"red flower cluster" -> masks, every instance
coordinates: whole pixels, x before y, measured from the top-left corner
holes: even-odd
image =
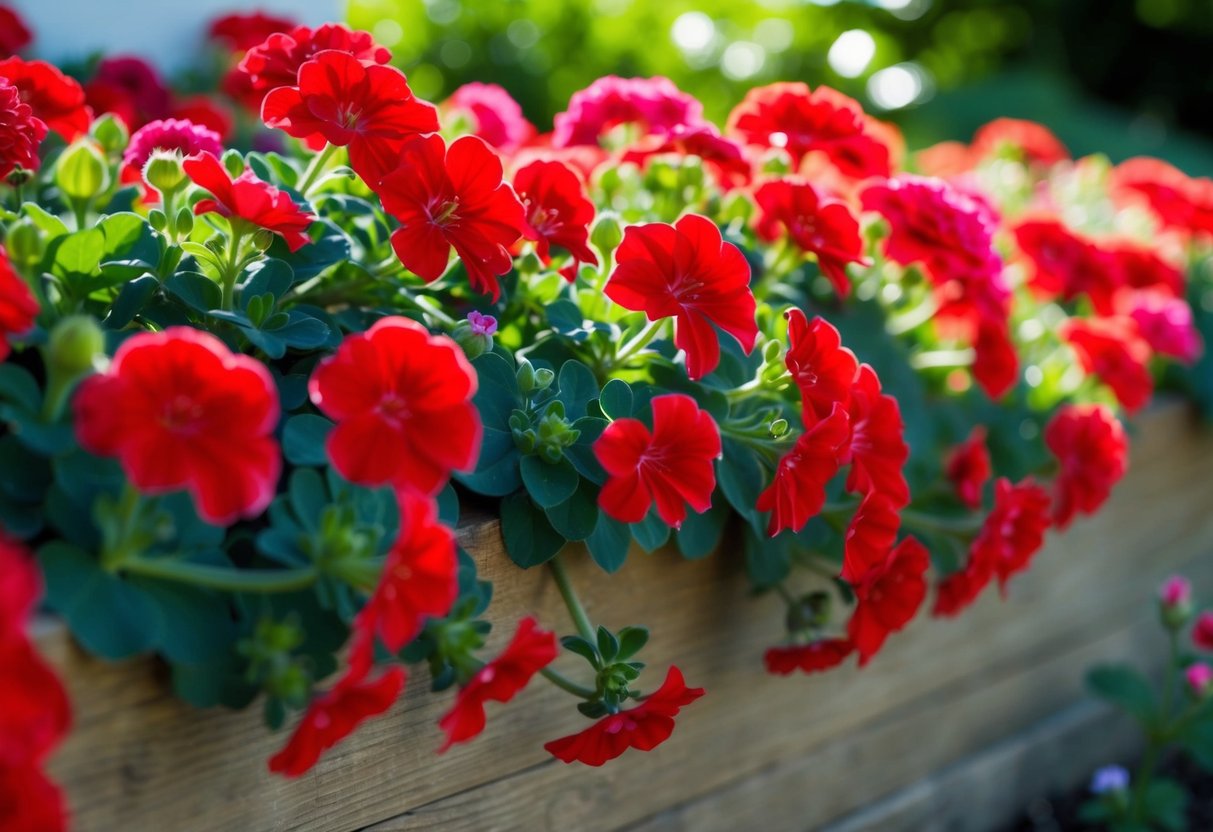
[[[841,404],[835,403],[830,415],[806,427],[791,450],[780,459],[771,484],[759,495],[755,508],[761,512],[771,512],[767,532],[773,537],[786,528],[798,533],[813,516],[820,512],[826,498],[825,487],[838,471],[842,460],[848,452],[850,429],[848,414]]]
[[[645,752],[651,750],[669,738],[675,726],[674,718],[679,712],[704,694],[703,688],[687,688],[683,675],[677,667],[671,667],[663,684],[637,706],[605,717],[584,731],[549,742],[544,748],[565,763],[579,762],[592,766],[599,766],[618,757],[631,747]]]
[[[297,85],[276,87],[267,94],[262,103],[261,115],[267,126],[280,129],[304,142],[314,150],[321,150],[328,144],[348,147],[351,167],[367,182],[375,183],[398,163],[403,145],[420,134],[436,132],[439,127],[437,112],[433,106],[415,98],[403,73],[393,67],[374,64],[368,66],[350,53],[326,49],[298,67]]]
[[[1077,513],[1092,514],[1106,501],[1113,487],[1126,473],[1128,465],[1128,442],[1123,426],[1108,407],[1096,404],[1079,404],[1062,407],[1046,426],[1044,435],[1045,443],[1061,465],[1054,487],[1054,524],[1060,529],[1065,529]]]
[[[566,164],[556,161],[534,161],[519,169],[513,177],[513,186],[525,209],[529,229],[526,236],[536,241],[537,254],[545,265],[551,262],[550,248],[554,245],[563,248],[572,255],[573,262],[561,272],[570,282],[575,280],[578,263],[598,264],[598,258],[588,245],[589,227],[595,216],[594,205],[585,194],[581,178]]]
[[[555,116],[551,144],[557,148],[582,145],[596,146],[606,143],[612,132],[621,128],[634,132],[625,138],[632,140],[649,135],[668,135],[678,128],[696,128],[704,125],[702,106],[696,99],[680,90],[667,78],[622,78],[615,76],[604,76],[571,96],[567,110]]]
[[[120,118],[132,132],[152,120],[168,118],[172,115],[172,94],[155,68],[141,58],[130,56],[117,56],[101,59],[93,77],[84,87],[87,103],[96,114],[111,113]]]
[[[129,480],[142,491],[155,494],[188,489],[203,520],[226,526],[239,518],[259,515],[273,498],[281,466],[278,444],[272,437],[280,416],[277,389],[265,365],[250,357],[233,354],[217,337],[188,327],[172,327],[161,332],[136,334],[123,342],[106,372],[84,380],[74,398],[76,436],[81,446],[93,453],[118,458]]]
[[[696,214],[686,214],[673,225],[654,223],[629,226],[615,255],[617,264],[603,291],[614,302],[632,311],[644,311],[650,321],[673,317],[675,321],[675,345],[686,352],[687,373],[694,381],[712,372],[719,363],[720,344],[713,324],[733,336],[747,353],[752,350],[758,330],[755,318],[756,302],[749,285],[751,268],[737,246],[723,241],[719,228],[711,220]]]
[[[291,251],[296,251],[310,241],[307,232],[315,217],[295,204],[288,194],[256,177],[250,169],[233,179],[219,159],[207,151],[185,158],[183,165],[185,172],[195,184],[211,193],[213,199],[203,199],[195,204],[194,211],[199,215],[212,212],[218,213],[232,221],[239,220],[270,231],[281,236]]]
[[[66,829],[66,809],[61,791],[42,771],[47,757],[67,734],[71,721],[71,707],[62,684],[35,649],[26,632],[27,620],[42,593],[41,580],[32,555],[18,542],[0,530],[0,824],[4,829],[33,832],[55,832]]]
[[[46,123],[49,130],[58,134],[66,141],[71,141],[87,131],[91,122],[91,114],[85,104],[85,93],[80,84],[53,65],[43,61],[26,61],[16,57],[0,61],[0,76],[19,89],[22,100],[32,108],[34,116]]]
[[[720,434],[714,419],[691,398],[682,394],[666,394],[652,399],[653,427],[651,432],[640,420],[629,418],[617,419],[610,423],[593,445],[595,455],[610,477],[598,495],[599,506],[610,516],[622,522],[635,523],[644,520],[655,500],[658,514],[665,523],[677,529],[685,518],[687,504],[699,514],[710,508],[715,484],[714,461],[721,456]]]
[[[760,238],[773,242],[786,235],[802,252],[815,254],[821,272],[829,279],[840,297],[846,298],[850,290],[850,282],[846,273],[846,265],[852,263],[865,264],[864,245],[857,220],[843,202],[822,198],[809,182],[784,179],[765,182],[753,193],[759,210],[754,228]]]
[[[459,87],[440,107],[445,118],[457,120],[463,119],[470,123],[472,134],[482,139],[491,146],[502,153],[514,153],[535,135],[536,129],[524,116],[521,108],[505,89],[495,84],[472,82]]]
[[[1069,230],[1059,220],[1045,219],[1024,221],[1015,227],[1014,232],[1017,244],[1030,263],[1029,284],[1039,296],[1047,298],[1060,297],[1066,301],[1082,296],[1088,297],[1099,313],[1108,315],[1112,308],[1112,297],[1118,283],[1116,271],[1110,255],[1093,242]]]
[[[889,634],[900,630],[914,617],[926,596],[925,573],[929,567],[929,555],[925,547],[914,538],[908,537],[887,553],[883,561],[867,571],[854,586],[857,605],[847,626],[848,636],[859,656],[859,665],[864,666],[880,650]]]
[[[294,20],[260,11],[256,11],[249,13],[232,13],[213,20],[208,31],[209,39],[222,45],[232,52],[242,53],[260,44],[274,34],[290,31],[298,25]]]
[[[891,148],[880,137],[872,122],[856,101],[828,87],[820,87],[812,91],[805,83],[776,83],[751,89],[729,115],[727,131],[740,137],[745,143],[762,147],[785,149],[798,166],[809,153],[819,152],[843,175],[857,180],[873,176],[889,176],[891,172]]]
[[[11,348],[8,341],[10,337],[23,335],[33,328],[39,311],[39,306],[29,287],[14,271],[2,246],[0,246],[0,362],[9,356]]]
[[[992,462],[986,443],[986,429],[980,425],[975,427],[968,438],[952,450],[946,464],[946,474],[961,502],[971,509],[979,509],[982,503],[982,490],[993,474]]]
[[[731,139],[722,136],[714,125],[706,123],[696,126],[675,125],[668,133],[645,136],[630,145],[620,156],[621,162],[631,162],[645,168],[649,160],[658,156],[695,156],[701,159],[719,187],[726,190],[747,185],[752,177],[752,166],[741,145]]]
[[[31,106],[23,101],[20,89],[0,75],[0,181],[16,169],[37,170],[40,165],[38,148],[48,131],[47,124],[35,115]]]
[[[1140,157],[1124,161],[1113,170],[1110,185],[1113,196],[1127,202],[1142,201],[1149,206],[1163,227],[1194,235],[1213,235],[1213,180],[1206,178],[1191,178],[1166,162],[1148,157]]]
[[[18,15],[16,11],[6,4],[0,4],[0,56],[15,54],[23,49],[32,42],[33,36],[23,19]]]
[[[501,161],[483,141],[471,136],[462,137],[447,147],[441,136],[432,135],[416,139],[404,147],[398,165],[377,183],[371,183],[382,200],[384,209],[398,220],[401,226],[392,233],[392,245],[403,265],[428,282],[436,280],[446,271],[452,247],[465,267],[473,288],[496,299],[501,295],[498,277],[510,271],[513,265],[509,248],[528,231],[524,208],[509,185],[504,182]]]
[[[533,618],[527,617],[521,621],[511,642],[502,653],[475,673],[470,680],[460,691],[452,708],[441,718],[439,725],[448,736],[443,751],[456,743],[469,740],[482,732],[486,724],[485,705],[488,701],[508,702],[527,685],[533,676],[556,659],[560,648],[554,633],[541,629]]]
[[[265,94],[276,88],[295,85],[298,79],[298,72],[303,65],[321,52],[334,51],[347,53],[365,65],[386,64],[392,56],[386,48],[376,45],[370,33],[352,30],[341,24],[328,23],[315,29],[305,26],[298,26],[288,32],[271,33],[263,42],[249,48],[235,70],[224,83],[228,91],[258,113]]]
[[[995,119],[979,128],[974,135],[970,150],[978,160],[988,159],[1010,151],[1030,165],[1049,166],[1070,159],[1070,154],[1066,147],[1047,127],[1033,121],[1003,117]]]
[[[1070,318],[1060,327],[1060,335],[1074,350],[1084,372],[1094,375],[1111,389],[1120,403],[1130,413],[1136,412],[1148,402],[1153,392],[1153,380],[1147,364],[1151,355],[1150,346],[1141,336],[1136,323],[1132,318],[1119,317],[1088,319]]]
[[[479,414],[471,402],[477,386],[476,376],[459,345],[445,336],[433,336],[420,324],[398,316],[379,320],[365,332],[348,336],[333,356],[322,361],[308,382],[312,402],[326,415],[338,422],[327,439],[327,450],[337,470],[350,481],[368,485],[389,484],[428,495],[437,494],[455,470],[471,470],[478,459],[482,429]]]
[[[184,157],[205,153],[217,157],[223,155],[222,135],[207,127],[185,120],[170,119],[152,121],[133,133],[123,155],[120,177],[123,182],[141,182],[144,167],[155,151],[176,151]]]
[[[769,673],[787,676],[798,670],[805,673],[821,672],[837,666],[847,659],[855,650],[854,644],[847,638],[822,639],[803,645],[780,646],[768,649],[764,655],[765,667]]]

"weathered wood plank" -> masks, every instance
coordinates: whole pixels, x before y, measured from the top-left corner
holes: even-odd
[[[1192,560],[1213,548],[1213,503],[1205,483],[1213,440],[1194,431],[1183,408],[1171,406],[1148,413],[1135,443],[1133,469],[1105,513],[1053,541],[1034,570],[1013,585],[1006,605],[991,596],[959,622],[917,622],[863,672],[850,669],[810,679],[773,679],[761,674],[761,649],[780,635],[779,602],[748,597],[738,552],[723,551],[707,560],[686,563],[670,553],[634,554],[620,573],[607,579],[584,557],[572,571],[592,616],[613,627],[642,622],[655,630],[645,658],[657,668],[674,661],[710,694],[685,713],[672,743],[601,771],[560,765],[542,752],[542,742],[582,726],[566,695],[535,684],[506,709],[491,710],[489,729],[476,742],[435,757],[440,736],[435,724],[450,698],[429,695],[423,673],[413,677],[405,697],[389,717],[371,723],[301,780],[270,777],[264,761],[284,739],[261,728],[258,713],[198,712],[174,700],[150,661],[108,666],[82,656],[57,627],[40,641],[66,673],[77,710],[77,729],[51,766],[69,789],[79,829],[350,830],[398,817],[425,818],[423,807],[465,807],[449,828],[614,828],[644,819],[790,760],[808,759],[848,745],[849,737],[924,701],[961,701],[1001,679],[1023,678],[1044,660],[1089,648],[1134,620],[1153,584],[1172,570],[1190,565],[1213,590],[1213,565]],[[508,623],[531,611],[549,625],[569,630],[555,589],[543,570],[519,571],[504,558],[495,525],[481,522],[466,530],[465,545],[496,584],[491,619]],[[1081,667],[1073,667],[1069,683],[1054,675],[1046,687],[1026,686],[1005,700],[1015,715],[933,752],[931,767],[946,763],[1035,722],[1074,697]],[[837,806],[829,819],[921,777],[925,763],[907,754],[871,758],[873,787],[860,779],[819,799]],[[806,801],[815,801],[822,762],[795,792]],[[501,793],[502,802],[491,805],[476,795]],[[509,638],[508,626],[493,635],[494,646]]]

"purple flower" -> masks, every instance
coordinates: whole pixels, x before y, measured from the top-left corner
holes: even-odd
[[[491,336],[495,334],[498,328],[498,323],[495,317],[483,314],[477,311],[472,311],[467,314],[467,319],[471,327],[472,333],[478,335]]]
[[[1097,770],[1093,776],[1090,786],[1090,790],[1093,794],[1100,795],[1127,790],[1130,783],[1130,773],[1124,768],[1117,765],[1108,765]]]

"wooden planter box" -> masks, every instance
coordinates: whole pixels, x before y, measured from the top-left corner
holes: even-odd
[[[1146,663],[1161,653],[1150,600],[1156,585],[1172,571],[1189,574],[1206,599],[1213,590],[1213,497],[1208,484],[1213,439],[1198,430],[1186,408],[1172,402],[1144,415],[1134,436],[1132,470],[1101,515],[1053,538],[1031,572],[1015,580],[1005,603],[991,590],[970,613],[954,621],[918,620],[862,672],[853,667],[813,677],[772,678],[762,673],[761,651],[779,637],[782,613],[778,600],[749,598],[739,553],[725,550],[706,560],[686,562],[673,553],[633,554],[621,572],[607,579],[588,559],[575,558],[574,578],[593,617],[613,627],[642,622],[654,628],[646,657],[658,676],[673,661],[709,693],[681,716],[672,741],[648,754],[632,753],[600,770],[561,764],[546,754],[541,744],[582,726],[567,696],[538,681],[507,707],[490,706],[488,730],[477,740],[438,757],[438,720],[451,697],[430,695],[425,671],[416,672],[400,705],[330,753],[314,771],[293,782],[269,774],[265,760],[286,738],[263,728],[258,707],[241,713],[195,710],[173,699],[155,662],[141,660],[113,666],[90,659],[52,622],[43,627],[38,641],[66,677],[76,711],[75,730],[50,767],[68,791],[78,830],[415,830],[781,829],[894,830],[998,828],[1032,797],[1077,781],[1100,763],[1134,753],[1132,733],[1082,693],[1082,672],[1093,662],[1126,657]],[[462,541],[495,584],[493,649],[501,646],[519,615],[534,613],[548,626],[571,630],[547,571],[520,571],[506,559],[494,521],[462,527]]]

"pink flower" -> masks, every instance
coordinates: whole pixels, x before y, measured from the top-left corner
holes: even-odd
[[[1175,575],[1168,578],[1164,583],[1160,591],[1161,602],[1164,606],[1173,608],[1191,604],[1192,589],[1190,581],[1182,576]]]
[[[700,102],[678,89],[672,81],[664,77],[642,78],[624,78],[606,75],[571,97],[567,111],[555,115],[552,145],[558,147],[581,145],[599,145],[616,128],[632,128],[641,136],[671,134],[677,127],[698,127],[705,124]]]
[[[1193,628],[1192,635],[1192,642],[1197,648],[1208,651],[1213,651],[1213,611],[1204,611],[1198,617]]]
[[[460,87],[440,106],[445,123],[449,124],[452,116],[465,118],[470,121],[471,132],[499,151],[509,154],[517,150],[536,133],[535,127],[524,117],[521,107],[500,85],[471,82]]]
[[[1196,663],[1185,670],[1185,679],[1192,695],[1198,699],[1203,699],[1208,695],[1213,684],[1213,668],[1203,663]]]

